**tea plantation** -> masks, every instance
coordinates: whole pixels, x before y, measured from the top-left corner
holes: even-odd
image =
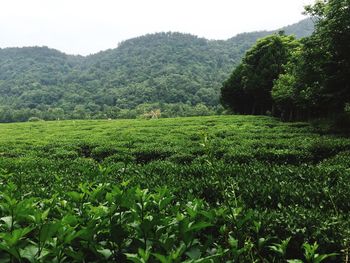
[[[237,116],[219,116],[149,120],[133,120],[65,121],[0,124],[0,262],[214,262],[347,262],[350,240],[350,139],[339,136],[317,134],[307,123],[284,123],[269,117]]]

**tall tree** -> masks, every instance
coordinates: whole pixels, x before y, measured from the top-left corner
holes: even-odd
[[[345,107],[350,101],[350,54],[349,50],[350,44],[350,0],[330,0],[328,1],[317,1],[314,5],[306,7],[306,12],[314,17],[316,24],[316,30],[311,36],[302,40],[302,45],[299,51],[290,62],[286,68],[286,72],[280,75],[273,88],[272,94],[274,100],[282,113],[291,115],[295,112],[293,119],[306,119],[314,117],[334,117],[345,111]]]
[[[316,29],[311,38],[313,46],[317,46],[319,50],[322,50],[323,58],[319,66],[318,78],[323,85],[319,88],[322,96],[323,102],[328,105],[326,113],[334,112],[334,113],[343,111],[346,103],[350,101],[350,54],[349,50],[350,44],[350,0],[325,0],[323,1],[318,1],[312,6],[306,7],[306,12],[311,15],[317,20]],[[313,61],[308,62],[313,64]]]
[[[284,66],[289,60],[293,50],[299,46],[299,42],[292,36],[287,36],[282,31],[278,34],[273,35],[260,39],[246,54],[241,63],[234,71],[229,79],[224,84],[221,90],[221,101],[223,105],[239,113],[264,114],[268,111],[273,111],[273,103],[271,93],[274,82],[284,70]],[[249,110],[246,109],[249,105]]]

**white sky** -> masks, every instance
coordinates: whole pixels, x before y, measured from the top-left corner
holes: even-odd
[[[110,48],[115,48],[120,41],[149,33],[165,31],[175,31],[193,34],[210,39],[227,39],[239,33],[260,30],[267,30],[276,29],[286,25],[294,23],[304,18],[302,14],[303,6],[315,2],[311,0],[0,0],[0,47],[29,46],[48,46],[65,52],[69,54],[79,54],[86,55]]]

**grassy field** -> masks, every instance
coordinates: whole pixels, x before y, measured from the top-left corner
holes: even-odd
[[[0,262],[144,262],[284,262],[288,259],[301,259],[293,262],[340,262],[346,255],[350,240],[350,139],[329,135],[319,135],[306,123],[283,123],[268,117],[238,116],[219,116],[150,120],[131,120],[67,121],[0,124]],[[332,251],[339,254],[327,257]]]

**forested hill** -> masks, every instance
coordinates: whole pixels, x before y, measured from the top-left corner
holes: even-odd
[[[23,121],[34,116],[46,119],[67,118],[116,117],[127,109],[134,109],[146,103],[160,103],[164,105],[175,104],[188,107],[196,105],[217,106],[220,87],[247,50],[254,44],[256,40],[274,32],[264,31],[240,34],[225,41],[209,40],[191,35],[178,33],[160,33],[147,35],[125,41],[119,44],[118,48],[105,51],[87,57],[67,55],[55,50],[44,47],[14,48],[0,49],[0,121]],[[303,37],[311,34],[313,30],[312,20],[306,19],[296,24],[283,28],[286,33]]]

